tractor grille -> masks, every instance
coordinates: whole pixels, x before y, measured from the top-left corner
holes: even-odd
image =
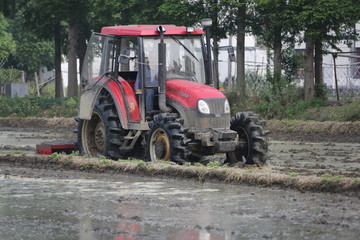
[[[204,129],[207,128],[230,128],[230,116],[231,115],[227,114],[229,116],[215,117],[205,117],[207,118],[201,117],[195,119],[195,127]]]
[[[198,114],[197,118],[195,120],[195,126],[198,128],[229,128],[230,126],[230,114],[225,114],[224,111],[224,104],[226,99],[206,99],[206,101],[210,109],[210,114]]]
[[[224,107],[225,99],[206,99],[207,104],[209,105],[210,111],[213,114],[224,114]]]

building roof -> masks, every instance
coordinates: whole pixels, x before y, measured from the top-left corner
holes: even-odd
[[[128,25],[124,26],[118,25],[120,26],[115,26],[103,27],[101,31],[102,34],[116,35],[135,36],[150,36],[159,35],[159,32],[157,30],[158,27],[161,26],[167,30],[164,33],[164,35],[186,35],[184,34],[193,35],[203,35],[204,33],[205,32],[201,29],[195,28],[194,32],[190,33],[189,34],[186,30],[187,28],[183,26],[169,25]]]

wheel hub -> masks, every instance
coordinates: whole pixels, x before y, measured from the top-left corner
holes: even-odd
[[[95,128],[95,133],[94,137],[96,148],[101,152],[105,151],[104,150],[105,144],[105,129],[102,123],[103,122],[98,122]]]
[[[152,157],[153,155],[153,160],[169,161],[170,159],[170,143],[168,137],[164,131],[159,129],[159,130],[155,132],[153,136],[151,145],[152,147],[151,152]]]

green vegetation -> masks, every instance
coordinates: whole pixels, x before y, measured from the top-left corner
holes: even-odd
[[[295,119],[302,120],[325,121],[360,121],[360,100],[346,101],[334,105],[330,105],[329,101],[323,100],[328,98],[323,90],[323,96],[318,98],[313,98],[307,101],[303,101],[302,90],[294,83],[290,83],[285,77],[279,82],[274,82],[272,77],[270,75],[265,79],[259,79],[257,85],[252,84],[251,79],[247,79],[248,85],[251,89],[248,93],[248,100],[245,106],[242,109],[236,102],[236,91],[229,91],[225,93],[229,100],[233,113],[240,111],[253,111],[259,114],[266,119]]]
[[[59,99],[47,97],[37,97],[11,98],[0,96],[0,117],[7,117],[11,116],[24,117],[52,117],[56,116],[61,117],[73,117],[77,115],[77,100],[74,98],[67,98]]]
[[[299,173],[294,172],[291,172],[287,174],[292,177],[296,177],[299,176]]]
[[[0,66],[1,68],[4,62],[3,59],[6,59],[9,55],[15,51],[16,45],[11,34],[11,33],[8,32],[8,26],[9,26],[7,18],[6,19],[1,11],[0,14]]]
[[[101,159],[100,157],[101,161],[100,159],[100,164],[106,165],[107,164],[111,163],[111,160],[105,159]]]
[[[0,69],[0,83],[21,83],[22,81],[21,75],[21,71],[16,69]]]
[[[51,117],[55,116],[72,117],[76,115],[76,101],[72,99],[62,99],[61,67],[62,55],[70,61],[78,58],[84,61],[86,44],[92,31],[99,32],[102,26],[146,23],[153,24],[161,24],[168,23],[187,26],[192,26],[205,18],[212,18],[213,22],[211,29],[213,41],[213,48],[217,53],[219,40],[231,34],[241,41],[237,41],[237,54],[238,76],[233,85],[234,89],[226,94],[231,102],[233,112],[250,110],[258,113],[266,119],[289,119],[349,121],[360,121],[359,102],[337,106],[330,106],[326,101],[326,89],[320,74],[305,77],[305,82],[314,90],[307,93],[299,87],[294,77],[299,68],[306,68],[322,61],[326,46],[331,46],[336,52],[338,43],[351,45],[358,36],[353,26],[359,21],[360,2],[353,0],[300,1],[262,0],[243,1],[231,0],[208,1],[146,0],[110,0],[106,1],[88,0],[64,1],[56,0],[52,1],[42,0],[24,1],[16,0],[0,3],[0,83],[22,81],[20,71],[24,71],[33,94],[34,73],[41,77],[43,67],[55,71],[55,83],[42,90],[42,95],[55,96],[61,100],[46,98],[30,98],[10,100],[0,99],[0,117],[17,116],[23,117],[32,116]],[[269,69],[266,77],[259,77],[258,72],[251,74],[245,72],[245,60],[242,56],[245,50],[244,44],[245,32],[257,36],[258,44],[269,50],[268,57],[274,62],[274,70]],[[307,52],[315,53],[315,58],[304,62],[304,55],[295,53],[294,48],[299,43],[305,45]],[[77,96],[77,77],[69,76],[68,96]],[[219,56],[214,53],[214,64]],[[76,64],[69,64],[73,68],[77,68]],[[315,67],[315,74],[320,70]]]
[[[207,167],[214,168],[220,168],[221,166],[222,165],[218,162],[209,162],[207,165]]]
[[[55,152],[51,154],[50,157],[51,159],[56,160],[60,160],[61,156],[61,154]]]
[[[334,176],[328,173],[326,173],[322,175],[322,181],[325,182],[330,181],[341,182],[342,180],[349,179],[353,181],[357,181],[357,178],[349,178],[342,175],[336,175]]]

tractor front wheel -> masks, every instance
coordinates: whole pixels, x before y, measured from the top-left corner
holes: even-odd
[[[182,127],[182,119],[178,118],[176,114],[171,114],[164,113],[155,115],[153,121],[149,122],[150,130],[147,137],[147,156],[149,161],[172,161],[178,164],[183,164],[190,153],[186,145],[187,141],[184,133]]]
[[[238,143],[236,149],[232,152],[226,154],[227,158],[225,163],[232,165],[242,162],[248,164],[256,164],[261,165],[265,164],[268,154],[268,144],[264,136],[264,132],[262,127],[259,123],[259,121],[256,115],[250,112],[238,112],[235,116],[231,118],[230,129],[236,131],[238,134]]]

